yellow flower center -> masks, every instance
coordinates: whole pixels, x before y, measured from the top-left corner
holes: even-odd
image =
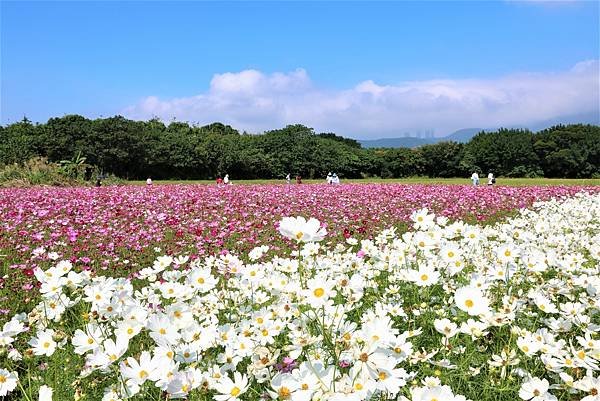
[[[422,274],[420,277],[421,280],[423,281],[427,281],[429,277],[428,276],[427,274]]]
[[[2,384],[6,382],[7,380],[6,376],[2,375],[0,375],[0,384]]]
[[[318,288],[313,291],[314,296],[319,298],[323,296],[325,292],[326,291],[322,288]]]
[[[379,372],[378,376],[379,380],[385,380],[387,377],[386,373],[384,372]]]
[[[199,284],[203,284],[205,283],[205,279],[201,277],[197,279],[197,281]]]
[[[361,390],[362,390],[364,386],[360,383],[356,383],[355,385],[355,389],[360,391]]]
[[[450,251],[447,253],[448,257],[452,258],[453,256],[454,258],[455,253],[454,255],[454,252]]]
[[[506,257],[510,257],[511,255],[511,254],[510,250],[506,250],[504,253],[504,254]]]
[[[300,232],[300,231],[296,233],[296,239],[299,240],[303,237],[303,232]]]
[[[87,343],[91,345],[91,344],[95,343],[94,342],[93,338],[89,337],[88,336]]]
[[[291,395],[291,393],[290,389],[284,386],[283,386],[278,390],[278,394],[281,399],[289,399]]]
[[[144,379],[147,377],[148,377],[148,372],[144,371],[146,370],[141,370],[139,373],[139,378]]]
[[[162,327],[159,331],[159,332],[161,335],[165,335],[166,334],[166,330],[163,328]]]
[[[309,388],[308,384],[304,383],[303,383],[301,387],[303,391],[304,390],[308,390]]]
[[[48,348],[50,347],[50,343],[48,342],[44,342],[43,345],[44,348]]]
[[[467,299],[465,302],[465,306],[468,308],[472,308],[474,306],[474,302],[470,299]]]
[[[240,394],[241,390],[236,386],[234,386],[230,392],[230,395],[234,397],[238,396]]]

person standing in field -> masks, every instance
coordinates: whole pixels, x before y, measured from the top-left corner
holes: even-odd
[[[146,181],[146,185],[149,186],[151,186],[153,183],[151,178],[149,176]]]
[[[226,186],[227,185],[231,182],[229,180],[229,176],[227,173],[224,177],[223,182]]]
[[[302,179],[300,175],[297,175],[296,178],[296,184],[302,184]]]
[[[333,183],[333,179],[332,174],[333,173],[329,172],[326,178],[326,180],[327,184],[331,184]]]
[[[487,185],[491,186],[492,185],[495,183],[495,179],[493,174],[491,171],[488,175],[488,181]]]
[[[285,180],[286,178],[286,183],[289,185],[291,181],[291,178],[289,173],[287,174]]]
[[[479,177],[477,172],[473,172],[473,173],[471,177],[472,182],[474,186],[477,186],[479,183]]]

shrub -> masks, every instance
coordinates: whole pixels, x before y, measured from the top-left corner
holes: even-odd
[[[113,176],[106,176],[101,174],[96,167],[75,163],[68,164],[64,163],[61,164],[49,162],[46,158],[40,157],[35,157],[23,163],[8,164],[0,167],[0,187],[26,187],[39,185],[60,186],[93,185],[100,176],[102,180],[103,185],[112,185],[121,183],[121,180]]]

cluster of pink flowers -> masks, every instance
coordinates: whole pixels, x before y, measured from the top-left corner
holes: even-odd
[[[271,254],[289,248],[277,233],[276,222],[287,216],[315,217],[323,223],[328,234],[325,242],[339,242],[349,237],[364,238],[386,227],[405,224],[414,210],[425,208],[452,219],[460,218],[472,222],[497,218],[515,209],[526,207],[539,200],[572,195],[580,190],[599,191],[597,187],[586,188],[570,186],[536,187],[482,187],[441,185],[350,184],[337,186],[317,185],[242,185],[222,187],[202,185],[124,186],[97,188],[40,188],[0,190],[0,259],[11,268],[7,277],[0,278],[0,287],[10,285],[16,288],[32,289],[33,268],[44,265],[55,259],[69,259],[80,269],[116,271],[124,275],[133,273],[152,261],[158,252],[170,254],[188,253],[193,255],[214,254],[232,251],[243,253],[259,245],[269,244]]]

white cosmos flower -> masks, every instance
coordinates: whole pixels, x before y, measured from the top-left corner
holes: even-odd
[[[214,385],[215,390],[220,394],[214,396],[214,399],[218,401],[234,401],[238,399],[243,394],[247,391],[249,382],[247,377],[236,371],[234,374],[234,381],[228,376],[223,377],[217,382]]]
[[[524,400],[539,401],[555,401],[558,399],[556,397],[548,392],[549,386],[549,382],[545,379],[541,380],[536,377],[534,377],[523,383],[519,391],[519,397]]]
[[[146,351],[143,351],[140,356],[139,361],[131,357],[127,358],[126,363],[122,362],[120,366],[120,370],[123,378],[130,380],[137,385],[141,385],[153,375],[153,374],[159,367],[160,358],[152,358],[150,353]]]
[[[412,401],[430,401],[434,400],[445,401],[455,401],[455,397],[452,390],[449,386],[443,385],[445,386],[423,387],[418,387],[411,389]]]
[[[4,397],[15,389],[17,385],[18,377],[16,372],[11,372],[5,369],[0,368],[0,396]]]
[[[456,324],[445,317],[444,319],[434,319],[434,325],[435,329],[441,334],[448,338],[452,337],[458,333],[458,328]]]
[[[55,351],[57,345],[53,338],[55,334],[54,330],[48,329],[38,333],[38,336],[30,340],[29,344],[32,346],[34,354],[39,356],[43,355],[47,356],[51,356]]]
[[[413,212],[410,217],[414,224],[414,228],[418,230],[426,230],[434,225],[434,220],[435,216],[434,214],[430,214],[427,208],[426,208]]]
[[[52,401],[53,392],[52,388],[46,385],[42,385],[39,390],[38,397],[38,401]]]
[[[304,217],[300,216],[296,217],[284,217],[279,224],[279,232],[284,236],[298,242],[310,242],[323,240],[327,233],[326,229],[322,227],[319,221],[315,218],[311,218],[307,221]]]
[[[296,390],[300,389],[300,384],[297,380],[292,374],[288,373],[277,373],[271,380],[271,386],[273,390],[267,390],[273,399],[277,399],[278,398],[284,400],[290,399],[291,400],[295,400],[299,399],[295,394]]]
[[[600,401],[600,377],[587,376],[582,379],[574,383],[574,387],[588,394],[581,401]]]
[[[78,354],[83,354],[89,351],[92,351],[100,347],[100,343],[103,341],[103,334],[101,329],[97,326],[88,324],[85,332],[80,329],[76,330],[72,339],[72,343],[75,348],[74,351]]]
[[[329,299],[335,296],[335,292],[334,288],[335,282],[328,280],[323,277],[316,277],[307,281],[307,289],[304,290],[303,293],[306,298],[306,302],[310,305],[316,308],[320,307],[327,303]]]
[[[488,312],[489,308],[489,301],[487,298],[479,288],[471,287],[464,287],[457,289],[454,296],[457,307],[470,315],[475,316]]]
[[[410,279],[418,286],[426,286],[433,285],[437,283],[440,277],[440,273],[433,266],[429,265],[424,265],[419,268],[419,270],[411,270],[409,274]]]

